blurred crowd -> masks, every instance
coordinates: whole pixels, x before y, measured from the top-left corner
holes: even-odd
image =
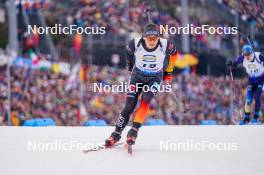
[[[114,125],[115,122],[124,105],[126,97],[126,93],[114,92],[105,92],[93,91],[94,83],[101,83],[104,85],[117,85],[123,82],[128,82],[130,73],[126,70],[109,67],[92,66],[87,69],[87,79],[84,83],[83,103],[86,112],[80,116],[79,106],[80,98],[79,87],[78,83],[74,85],[69,89],[66,88],[69,77],[61,74],[54,73],[49,70],[31,70],[24,68],[12,67],[11,72],[12,106],[11,113],[13,125],[22,125],[25,120],[35,118],[41,118],[50,117],[55,120],[57,125],[70,126],[83,126],[87,120],[104,119],[110,125]],[[229,77],[218,77],[220,78],[190,74],[186,75],[180,74],[175,76],[172,82],[173,88],[173,92],[183,101],[184,107],[189,110],[184,114],[182,109],[176,102],[174,97],[171,92],[161,92],[157,94],[156,98],[152,101],[148,115],[148,119],[164,119],[166,123],[173,124],[198,125],[205,121],[209,121],[218,124],[235,124],[243,114],[243,100],[245,95],[246,79],[236,79],[232,85]],[[0,125],[7,125],[7,119],[8,103],[7,94],[7,77],[5,73],[6,69],[1,66],[0,81]]]
[[[54,17],[53,21],[61,24],[67,26],[75,24],[81,27],[105,27],[108,34],[109,32],[112,36],[121,35],[129,36],[129,38],[140,36],[144,26],[148,21],[146,16],[144,10],[150,7],[154,10],[152,14],[153,23],[177,27],[182,26],[181,15],[181,0],[159,0],[154,2],[143,0],[90,0],[85,0],[69,1],[65,2],[61,0],[52,1],[46,0],[35,1],[21,0],[20,3],[22,7],[26,9],[26,11],[41,9],[45,13],[45,17],[50,20]],[[220,54],[224,54],[235,51],[237,40],[236,35],[211,35],[206,33],[204,34],[194,35],[190,36],[191,46],[191,50],[194,52],[204,51],[208,49],[219,52]],[[242,19],[256,24],[256,28],[263,28],[264,24],[264,16],[263,5],[258,1],[243,0],[237,7],[235,0],[219,0],[219,3],[222,3],[232,10],[238,11]],[[200,26],[203,24],[207,24],[214,27],[232,27],[233,25],[210,16],[210,10],[206,9],[207,16],[205,19],[202,15],[205,7],[205,0],[189,1],[189,23],[195,26]],[[174,37],[179,44],[181,42],[177,35],[173,36],[162,36],[167,38]],[[57,48],[66,47],[64,42],[58,44]]]
[[[26,67],[12,67],[11,72],[11,88],[12,92],[11,97],[12,104],[11,115],[13,125],[22,125],[25,120],[35,118],[41,118],[50,117],[55,120],[57,125],[68,126],[83,126],[87,120],[104,119],[109,125],[113,125],[116,119],[121,111],[126,99],[126,93],[94,92],[92,88],[94,83],[108,85],[120,84],[122,82],[128,82],[130,73],[126,70],[106,66],[102,67],[92,65],[87,70],[87,79],[84,83],[84,91],[83,95],[80,94],[78,82],[73,83],[69,89],[69,83],[70,75],[55,73],[50,70],[32,70]],[[207,121],[217,124],[235,124],[243,115],[243,106],[247,79],[237,79],[232,83],[229,77],[216,77],[204,76],[193,74],[179,74],[174,77],[172,83],[174,91],[178,98],[182,99],[184,108],[188,109],[187,113],[183,113],[183,109],[176,103],[173,93],[158,93],[156,97],[151,103],[148,118],[153,119],[163,118],[167,124],[190,124],[197,125]],[[147,1],[137,0],[89,0],[67,1],[58,0],[54,1],[35,1],[33,4],[26,0],[18,2],[29,12],[32,8],[36,10],[40,8],[45,9],[47,16],[60,12],[60,16],[59,21],[67,25],[76,24],[82,27],[89,26],[94,27],[105,26],[107,30],[114,34],[125,34],[130,33],[131,37],[139,36],[143,27],[147,22],[147,18],[143,13],[148,6]],[[256,1],[243,0],[239,12],[243,19],[247,20],[253,17],[257,22],[257,27],[263,26],[263,5]],[[224,42],[228,36],[218,35],[208,35],[196,35],[191,38],[192,44],[197,47],[206,49],[221,50]],[[0,65],[0,125],[7,125],[7,121],[8,101],[6,67]],[[153,21],[157,24],[167,24],[174,27],[181,26],[181,19],[173,15],[164,7],[164,10],[159,11],[155,10],[152,14]],[[25,36],[23,47],[23,52],[28,53],[30,49],[35,50],[38,46],[38,39]],[[163,2],[163,6],[172,4],[177,6],[176,11],[180,11],[180,0],[160,0],[159,2]],[[198,17],[190,16],[190,22],[196,26],[203,24]],[[218,2],[224,3],[228,7],[237,9],[233,0],[223,0]],[[217,23],[213,20],[206,23],[212,26],[228,26],[228,24],[222,23]],[[81,95],[85,113],[85,115],[81,115],[80,104]],[[192,6],[196,3],[204,2],[202,0],[197,1],[191,1]],[[40,54],[36,52],[39,58],[42,58]],[[224,46],[230,49],[231,45]]]
[[[181,8],[181,2],[178,0],[163,0],[150,4],[150,2],[141,0],[112,0],[108,1],[102,0],[103,1],[89,0],[74,1],[74,5],[72,5],[72,10],[66,9],[64,12],[65,20],[67,25],[74,24],[81,26],[105,26],[107,30],[114,34],[125,34],[130,33],[130,37],[140,36],[144,26],[148,21],[146,16],[144,13],[145,9],[149,8],[156,9],[164,9],[162,10],[154,10],[152,14],[153,23],[167,25],[175,27],[182,26],[182,23],[180,15]],[[264,16],[263,5],[258,1],[243,0],[237,9],[233,4],[234,4],[232,0],[222,2],[232,9],[238,10],[241,18],[247,21],[256,21],[256,27],[259,28],[263,27],[264,23]],[[234,48],[233,43],[236,38],[229,35],[212,35],[205,34],[201,35],[192,36],[191,40],[197,49],[211,49],[216,50],[226,49],[230,49]],[[196,26],[200,26],[203,24],[207,24],[214,27],[224,26],[229,27],[233,25],[221,22],[212,17],[206,17],[208,18],[206,22],[201,20],[195,12],[190,15],[190,23]],[[189,8],[194,10],[197,6],[201,6],[204,2],[203,0],[189,1]],[[178,16],[172,13],[177,12],[180,16]],[[175,10],[169,9],[171,6]],[[171,36],[163,36],[167,38]],[[202,7],[201,10],[205,10]]]
[[[141,36],[141,33],[145,24],[147,24],[148,20],[144,12],[147,8],[152,7],[150,8],[155,9],[156,3],[150,5],[148,1],[138,0],[107,0],[109,1],[103,0],[99,1],[93,0],[81,0],[77,1],[71,1],[62,8],[61,5],[56,5],[60,7],[52,8],[51,13],[58,11],[62,9],[61,16],[66,17],[61,19],[65,25],[70,25],[75,24],[82,27],[90,26],[95,27],[101,26],[106,28],[106,30],[112,34],[116,34],[125,35],[129,34],[130,38],[133,38],[137,36]],[[165,0],[163,5],[164,10],[154,10],[152,14],[152,18],[154,23],[176,27],[182,26],[181,20],[180,16],[172,16],[169,12],[166,5],[171,4],[173,8],[174,6],[176,11],[180,11],[180,0],[171,1],[166,2]],[[209,48],[215,50],[221,50],[222,42],[227,39],[225,35],[212,35],[204,34],[202,35],[196,35],[191,38],[193,45],[199,49],[205,49]],[[197,16],[193,15],[194,16],[190,16],[190,23],[196,26],[200,26],[204,23]],[[211,20],[205,23],[215,27],[220,26],[230,26],[230,24],[222,23],[217,23],[213,17]],[[190,2],[193,8],[203,0],[198,0],[200,1]],[[231,49],[230,44],[224,48]],[[168,38],[171,36],[163,36]]]
[[[23,8],[25,11],[29,12],[34,11],[40,9],[47,10],[49,8],[50,0],[32,0],[34,1],[30,0],[16,0],[16,4],[19,8]]]
[[[129,15],[129,11],[127,11],[129,4],[124,0],[112,0],[108,1],[104,0],[99,1],[93,0],[81,0],[77,1],[71,1],[67,4],[69,7],[62,10],[62,14],[64,18],[63,21],[66,25],[70,25],[75,24],[81,27],[106,27],[107,32],[111,31],[114,34],[126,34],[128,27]],[[55,11],[57,9],[52,9]]]
[[[256,26],[256,28],[263,29],[264,27],[264,5],[263,1],[255,0],[243,0],[239,1],[233,0],[220,0],[218,1],[229,7],[237,11],[243,20],[246,21],[253,23],[254,26]]]

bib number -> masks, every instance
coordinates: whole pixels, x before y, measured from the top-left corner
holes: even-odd
[[[259,72],[259,68],[258,70],[257,67],[255,65],[251,64],[249,65],[248,66],[248,67],[250,74],[257,74]]]
[[[152,68],[152,69],[156,67],[158,65],[156,64],[145,64],[147,63],[143,64],[143,66],[141,67],[148,68]]]

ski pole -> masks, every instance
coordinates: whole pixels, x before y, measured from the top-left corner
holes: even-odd
[[[178,98],[176,94],[173,90],[172,88],[172,91],[170,91],[172,94],[179,107],[182,109],[184,114],[188,111],[184,108],[183,102]],[[168,84],[169,86],[168,82],[165,81],[167,86]]]
[[[234,81],[233,76],[232,70],[232,66],[229,66],[230,78],[231,76],[232,83]]]
[[[232,70],[232,66],[228,66],[231,79],[231,87],[232,85],[231,89],[232,87],[232,91],[235,95],[236,94],[234,86],[234,80]],[[241,111],[241,109],[238,104],[239,116],[240,116],[239,120],[243,119],[242,118]],[[232,102],[234,100],[232,96]]]

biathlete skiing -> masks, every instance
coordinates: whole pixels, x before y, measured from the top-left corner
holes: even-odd
[[[232,72],[232,68],[236,68],[239,64],[243,64],[244,69],[245,68],[249,78],[248,79],[248,84],[246,94],[245,106],[244,111],[245,111],[243,120],[239,123],[242,125],[251,123],[253,124],[258,122],[259,117],[260,113],[261,101],[261,96],[263,87],[264,79],[264,55],[259,52],[254,52],[254,50],[251,44],[249,45],[244,45],[242,49],[242,55],[241,55],[237,58],[235,62],[230,61],[228,62],[228,66],[230,66]],[[254,115],[252,121],[250,118],[251,111],[250,110],[251,105],[253,101],[253,97],[255,100],[255,108]]]
[[[138,108],[135,112],[132,127],[128,132],[126,141],[127,145],[134,145],[137,137],[138,136],[138,132],[144,121],[148,113],[150,103],[157,93],[160,85],[163,80],[170,81],[176,60],[176,54],[177,50],[174,44],[166,39],[161,38],[159,30],[157,25],[150,22],[144,27],[144,31],[141,37],[135,38],[130,41],[128,45],[126,50],[127,60],[127,66],[129,71],[131,71],[131,76],[129,85],[131,90],[127,94],[126,102],[124,107],[118,118],[116,123],[115,128],[111,135],[105,142],[105,146],[110,147],[116,144],[121,138],[122,132],[127,125],[129,121],[131,115],[134,111],[137,105],[138,100],[141,93],[141,100],[140,104]],[[150,91],[143,91],[143,86],[149,86]]]

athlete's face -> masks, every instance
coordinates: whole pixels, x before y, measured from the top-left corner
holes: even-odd
[[[159,37],[152,35],[154,36],[151,35],[143,38],[145,41],[146,45],[148,49],[152,49],[155,48],[156,44],[157,45],[159,38]]]
[[[252,58],[252,54],[246,55],[245,53],[244,56],[247,60],[250,60]]]

